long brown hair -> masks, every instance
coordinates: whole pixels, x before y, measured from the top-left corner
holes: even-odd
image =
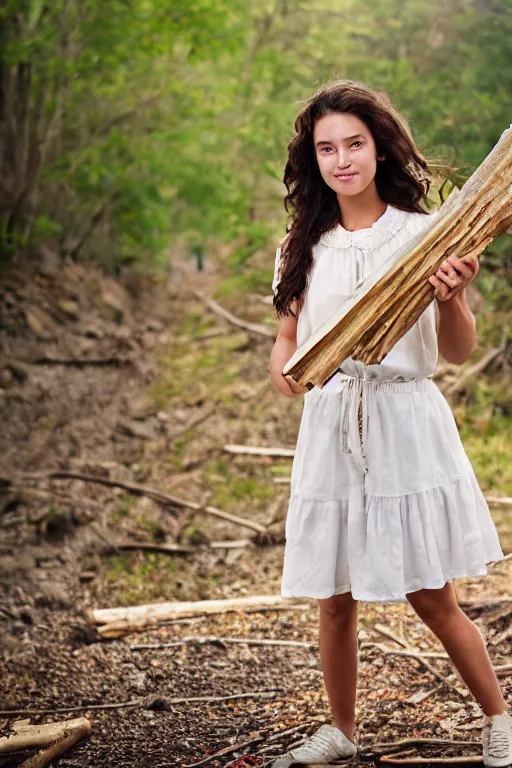
[[[320,173],[314,149],[313,132],[317,120],[327,114],[335,112],[350,113],[359,117],[372,133],[378,155],[385,155],[385,159],[378,162],[375,179],[378,194],[383,201],[405,211],[427,213],[427,208],[421,206],[430,188],[431,177],[427,162],[416,146],[406,119],[394,108],[386,93],[375,90],[362,83],[350,80],[340,80],[322,87],[305,105],[295,120],[296,135],[288,146],[288,156],[283,179],[288,192],[284,200],[285,209],[292,218],[287,228],[288,235],[282,246],[280,280],[273,303],[278,318],[291,313],[290,305],[296,298],[299,311],[303,304],[308,277],[313,263],[312,249],[323,234],[340,222],[340,209],[336,194],[324,181]]]

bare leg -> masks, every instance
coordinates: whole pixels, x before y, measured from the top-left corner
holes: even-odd
[[[333,725],[337,726],[352,742],[354,738],[358,656],[357,625],[357,603],[350,592],[318,601],[320,623],[319,644],[321,663],[325,685],[333,716]]]
[[[442,643],[454,665],[486,715],[502,714],[507,707],[481,635],[477,627],[458,606],[453,583],[447,583],[442,589],[423,589],[405,595],[418,615]]]

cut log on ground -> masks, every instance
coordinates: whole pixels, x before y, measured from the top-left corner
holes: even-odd
[[[455,255],[466,261],[477,259],[495,237],[506,231],[512,224],[512,127],[504,131],[495,147],[459,192],[453,192],[443,206],[432,215],[424,230],[385,261],[381,268],[367,278],[348,300],[317,329],[284,366],[283,374],[289,375],[302,386],[322,386],[349,356],[368,365],[380,363],[391,349],[415,323],[434,298],[434,288],[428,281],[448,256]]]
[[[268,596],[255,596],[222,600],[207,600],[192,602],[172,602],[151,604],[132,607],[94,610],[92,615],[95,622],[100,625],[98,631],[101,636],[107,638],[114,638],[145,627],[153,626],[163,620],[173,619],[185,615],[209,614],[256,608],[269,608],[293,604],[292,600],[283,598],[277,594]]]
[[[90,722],[86,718],[82,718],[82,723],[71,730],[67,729],[64,736],[47,748],[22,763],[21,768],[43,768],[72,748],[79,740],[89,735],[91,728]]]
[[[13,735],[0,738],[0,754],[8,754],[19,751],[44,748],[51,746],[55,742],[60,743],[74,735],[74,740],[66,744],[65,749],[50,757],[51,759],[61,754],[79,740],[89,734],[91,730],[91,722],[86,718],[81,717],[66,721],[37,725],[32,725],[24,723],[18,725],[15,723],[12,728]],[[49,758],[45,763],[29,763],[34,766],[48,764]],[[29,765],[27,761],[24,765]]]

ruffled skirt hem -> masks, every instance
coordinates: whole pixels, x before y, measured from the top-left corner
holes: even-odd
[[[369,602],[405,602],[407,593],[423,589],[439,589],[452,579],[485,576],[488,564],[500,561],[504,556],[489,509],[472,469],[465,476],[445,485],[401,496],[365,496],[363,485],[351,487],[347,498],[319,501],[291,495],[286,524],[286,538],[281,595],[285,597],[307,597],[321,599],[351,591],[354,599]]]

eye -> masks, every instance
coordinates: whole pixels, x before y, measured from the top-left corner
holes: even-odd
[[[357,140],[351,144],[351,147],[355,145],[356,144],[358,144],[362,146],[362,142],[358,140]]]
[[[329,150],[332,148],[326,147],[323,148],[319,151],[323,152],[325,150]]]

